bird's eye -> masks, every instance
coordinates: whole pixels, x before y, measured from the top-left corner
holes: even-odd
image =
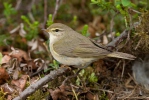
[[[59,29],[55,29],[55,32],[59,32]]]
[[[56,32],[60,32],[64,30],[58,28],[54,28],[50,30],[55,33]]]

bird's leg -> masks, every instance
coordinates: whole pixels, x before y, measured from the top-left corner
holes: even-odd
[[[75,77],[79,74],[81,70],[89,66],[90,63],[86,63],[88,64],[83,65],[85,64],[81,65],[81,67],[77,67],[80,69],[74,74],[75,75],[69,76],[64,80],[62,84],[65,84],[67,82],[65,81],[69,81],[67,80]]]

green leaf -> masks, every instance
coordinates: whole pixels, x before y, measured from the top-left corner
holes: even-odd
[[[27,40],[32,40],[32,39],[37,37],[38,35],[38,30],[39,22],[37,21],[31,22],[28,17],[27,17],[23,15],[22,14],[21,19],[25,22],[26,22],[27,25],[25,25],[25,28],[28,33],[29,34],[25,34],[27,35],[25,36]]]
[[[59,68],[59,64],[60,64],[58,61],[54,60],[52,61],[54,62],[49,65],[54,69],[58,69]]]
[[[77,77],[76,84],[77,85],[79,86],[81,82],[82,81],[78,78]]]
[[[0,46],[1,46],[5,45],[4,41],[5,40],[7,41],[5,41],[7,45],[8,44],[9,44],[7,40],[8,39],[9,37],[9,35],[7,34],[3,34],[1,35],[0,33]]]
[[[114,5],[116,6],[121,4],[121,1],[119,0],[114,0]]]
[[[116,35],[116,37],[120,36],[120,32],[117,32]]]
[[[89,77],[89,82],[94,83],[98,81],[98,79],[96,75],[94,74],[96,73],[92,73]]]
[[[29,25],[30,25],[30,21],[29,20],[26,16],[22,15],[21,18],[21,19]]]
[[[88,25],[84,25],[84,26],[81,33],[83,34],[81,35],[87,36],[88,30]]]
[[[85,74],[85,70],[83,68],[79,74],[81,76],[83,76]]]
[[[139,1],[139,4],[147,5],[147,2],[145,1]]]
[[[91,0],[92,3],[97,3],[101,1],[99,0],[100,1],[97,0]]]
[[[47,24],[45,25],[50,26],[52,23],[53,25],[52,15],[53,14],[49,14],[47,22]]]
[[[123,6],[126,7],[130,6],[131,5],[131,1],[129,0],[121,0]]]
[[[7,20],[10,24],[12,20],[11,15],[13,15],[17,13],[17,12],[12,6],[12,5],[7,2],[5,2],[3,3],[4,7],[3,13],[7,19]]]

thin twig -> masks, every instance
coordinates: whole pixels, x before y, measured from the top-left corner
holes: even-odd
[[[133,100],[131,99],[136,100],[148,100],[149,98],[149,97],[148,97],[142,96],[144,97],[117,97],[118,100],[127,100],[125,99],[131,100],[129,99]]]
[[[76,100],[78,100],[78,96],[75,91],[72,85],[73,84],[70,84],[71,88]]]
[[[32,7],[35,3],[36,0],[33,0],[29,3],[31,4],[28,4],[27,8],[28,12],[30,12],[32,8]]]
[[[17,0],[17,3],[15,7],[15,10],[19,10],[20,8],[20,7],[22,0]]]
[[[96,90],[106,92],[110,93],[114,93],[114,91],[107,90],[103,89],[95,89],[91,88],[91,90]]]
[[[61,0],[56,0],[55,10],[54,11],[52,20],[54,21],[54,19],[60,6],[61,2]]]
[[[134,9],[130,8],[128,9],[136,13],[140,14],[142,13]]]
[[[44,21],[43,26],[45,27],[47,19],[47,15],[48,17],[47,12],[47,0],[44,0]]]
[[[29,4],[27,8],[28,10],[28,15],[31,21],[34,22],[35,20],[35,19],[31,11],[32,7],[35,3],[35,0],[32,0],[30,4]]]
[[[125,68],[125,61],[123,60],[122,59],[123,63],[122,70],[121,77],[122,79],[124,74]]]
[[[116,47],[122,40],[123,42],[123,39],[127,38],[128,34],[128,30],[126,28],[121,34],[120,36],[116,38],[108,44],[107,43],[107,47]]]
[[[25,100],[27,97],[28,96],[35,92],[37,89],[41,88],[41,87],[54,79],[56,79],[58,76],[63,75],[63,74],[68,72],[69,70],[69,68],[67,67],[62,67],[64,68],[60,68],[56,70],[49,72],[51,73],[42,78],[34,84],[31,85],[21,93],[20,94],[19,96],[13,99],[14,100]]]
[[[114,39],[114,35],[112,35],[114,24],[114,20],[115,16],[119,13],[117,11],[117,13],[113,15],[111,20],[110,21],[110,32],[112,40]]]

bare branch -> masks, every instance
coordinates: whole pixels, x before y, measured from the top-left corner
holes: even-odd
[[[20,94],[19,96],[13,99],[14,100],[26,100],[27,96],[31,95],[33,93],[38,89],[42,87],[44,85],[56,78],[61,75],[62,75],[67,72],[70,71],[69,67],[62,67],[58,69],[50,72],[51,73],[42,78],[34,84],[31,85],[21,93]]]
[[[54,19],[60,6],[62,0],[56,0],[56,2],[55,11],[54,11],[52,20],[54,21]]]
[[[122,41],[126,38],[127,38],[128,34],[128,30],[125,29],[121,34],[120,36],[116,38],[108,44],[107,43],[107,47],[115,47]]]
[[[47,25],[46,24],[48,14],[47,13],[47,0],[44,0],[44,25],[43,26]]]
[[[17,3],[15,7],[16,10],[19,10],[22,0],[17,0]]]

